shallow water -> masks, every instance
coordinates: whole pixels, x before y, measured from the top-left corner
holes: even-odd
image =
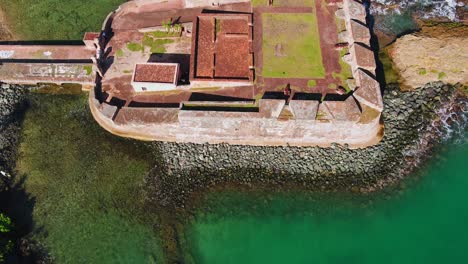
[[[373,198],[372,206],[365,206],[370,198],[360,197],[325,198],[316,200],[283,197],[281,193],[266,201],[258,197],[249,197],[244,194],[218,194],[209,198],[216,206],[208,213],[202,210],[188,233],[190,253],[197,263],[463,263],[468,258],[468,197],[465,193],[468,188],[468,144],[452,146],[445,150],[423,170],[421,180],[414,183],[401,195]]]

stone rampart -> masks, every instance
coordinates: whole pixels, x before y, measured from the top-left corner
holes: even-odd
[[[182,108],[157,108],[108,107],[101,105],[90,92],[90,104],[93,115],[104,128],[117,135],[146,140],[204,143],[221,143],[259,145],[329,146],[333,143],[346,144],[353,148],[364,147],[378,143],[383,135],[383,127],[380,121],[383,106],[379,84],[374,78],[376,65],[373,52],[370,48],[370,34],[366,24],[366,10],[362,4],[353,0],[344,0],[335,14],[346,23],[346,31],[339,33],[339,37],[346,42],[350,52],[342,58],[351,66],[354,80],[349,80],[353,92],[335,101],[326,99],[322,102],[314,100],[292,100],[287,103],[284,99],[260,99],[255,107],[231,110],[227,106],[221,111],[210,110],[210,108],[193,110]]]

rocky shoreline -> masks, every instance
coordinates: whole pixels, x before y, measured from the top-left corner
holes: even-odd
[[[161,206],[178,208],[187,206],[195,194],[204,192],[208,189],[226,185],[235,186],[239,188],[256,189],[265,188],[286,190],[299,188],[305,190],[357,192],[366,193],[376,191],[400,183],[401,179],[428,158],[432,148],[442,139],[442,133],[434,133],[434,129],[440,129],[444,122],[433,122],[440,119],[438,115],[442,109],[449,107],[455,102],[458,106],[452,111],[466,111],[468,102],[466,96],[459,96],[460,85],[454,86],[446,85],[440,82],[435,82],[410,92],[401,92],[397,86],[388,86],[384,95],[385,108],[383,114],[385,129],[385,136],[380,144],[363,149],[350,149],[344,146],[335,145],[331,148],[309,147],[267,147],[197,144],[184,144],[157,142],[151,144],[158,154],[159,165],[147,176],[147,198]]]
[[[21,86],[11,86],[7,84],[1,84],[0,89],[0,171],[4,171],[6,173],[11,173],[16,161],[16,153],[19,140],[22,116],[25,108],[25,89]]]
[[[377,145],[362,149],[350,149],[346,146],[334,145],[330,148],[312,147],[271,147],[243,146],[223,144],[190,144],[163,142],[154,142],[149,144],[155,154],[156,167],[147,175],[145,191],[149,200],[163,206],[185,206],[190,196],[194,193],[222,185],[230,185],[253,189],[264,187],[270,188],[279,186],[285,189],[298,187],[309,190],[333,191],[372,192],[396,184],[429,156],[432,148],[445,134],[440,131],[448,121],[441,121],[440,113],[453,117],[453,112],[466,112],[468,102],[466,95],[460,96],[461,85],[452,86],[437,82],[433,82],[413,91],[402,92],[396,84],[388,86],[384,94],[385,108],[383,114],[385,133],[382,142]],[[26,87],[3,84],[0,94],[0,170],[10,173],[14,167],[23,111],[25,107]]]

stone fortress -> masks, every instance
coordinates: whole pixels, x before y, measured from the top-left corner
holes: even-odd
[[[351,147],[364,147],[378,143],[384,134],[381,116],[383,105],[379,83],[375,79],[376,65],[373,52],[370,48],[370,32],[366,25],[366,9],[361,3],[353,0],[267,0],[263,1],[223,0],[214,1],[198,0],[134,0],[125,3],[107,16],[99,33],[85,33],[84,45],[73,46],[61,45],[26,45],[19,43],[1,43],[0,48],[0,78],[1,82],[24,83],[52,82],[57,83],[79,83],[90,90],[89,101],[92,114],[102,127],[114,134],[144,140],[204,143],[223,143],[256,145],[329,146],[333,143],[347,144]]]

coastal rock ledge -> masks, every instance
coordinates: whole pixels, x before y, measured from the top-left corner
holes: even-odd
[[[421,86],[428,82],[437,81],[439,80],[444,82],[453,84],[457,83],[468,84],[468,39],[465,34],[457,37],[452,36],[441,38],[431,37],[423,35],[416,35],[412,34],[401,37],[390,47],[390,55],[402,78],[403,84],[409,88],[413,89]],[[468,27],[463,32],[468,33]]]

